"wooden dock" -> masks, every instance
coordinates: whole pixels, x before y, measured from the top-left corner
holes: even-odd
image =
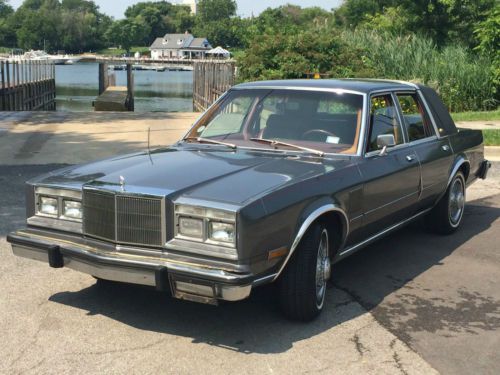
[[[25,111],[48,110],[56,110],[56,104],[55,67],[53,63],[42,61],[17,61],[11,63],[7,61],[0,61],[0,111]]]
[[[131,64],[127,64],[126,68],[127,74],[127,86],[116,86],[116,77],[114,73],[110,74],[106,63],[99,63],[99,94],[94,103],[94,111],[119,111],[117,112],[129,111],[134,112],[134,81]]]

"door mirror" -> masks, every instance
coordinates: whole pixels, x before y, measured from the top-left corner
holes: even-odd
[[[393,134],[382,134],[377,136],[377,147],[381,150],[380,155],[382,156],[387,154],[387,149],[388,147],[392,147],[396,145],[395,138]]]

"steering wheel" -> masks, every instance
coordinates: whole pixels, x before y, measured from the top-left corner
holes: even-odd
[[[307,131],[302,135],[302,139],[315,141],[316,139],[317,141],[316,137],[310,137],[311,135],[316,134],[324,135],[325,137],[325,141],[328,136],[337,137],[335,134],[325,130],[321,129],[312,129]]]

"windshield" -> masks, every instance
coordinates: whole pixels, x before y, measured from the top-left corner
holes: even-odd
[[[291,145],[300,147],[306,150],[316,150],[328,153],[341,153],[352,154],[356,153],[361,125],[363,102],[363,95],[338,92],[321,92],[294,90],[235,89],[231,91],[202,117],[186,137],[190,139],[200,139],[231,143],[231,145],[256,148],[275,148],[292,149]]]

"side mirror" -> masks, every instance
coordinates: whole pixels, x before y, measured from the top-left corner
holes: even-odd
[[[387,149],[388,147],[392,147],[396,145],[395,138],[393,134],[382,134],[377,136],[377,147],[381,149],[380,156],[383,156],[387,154]]]

